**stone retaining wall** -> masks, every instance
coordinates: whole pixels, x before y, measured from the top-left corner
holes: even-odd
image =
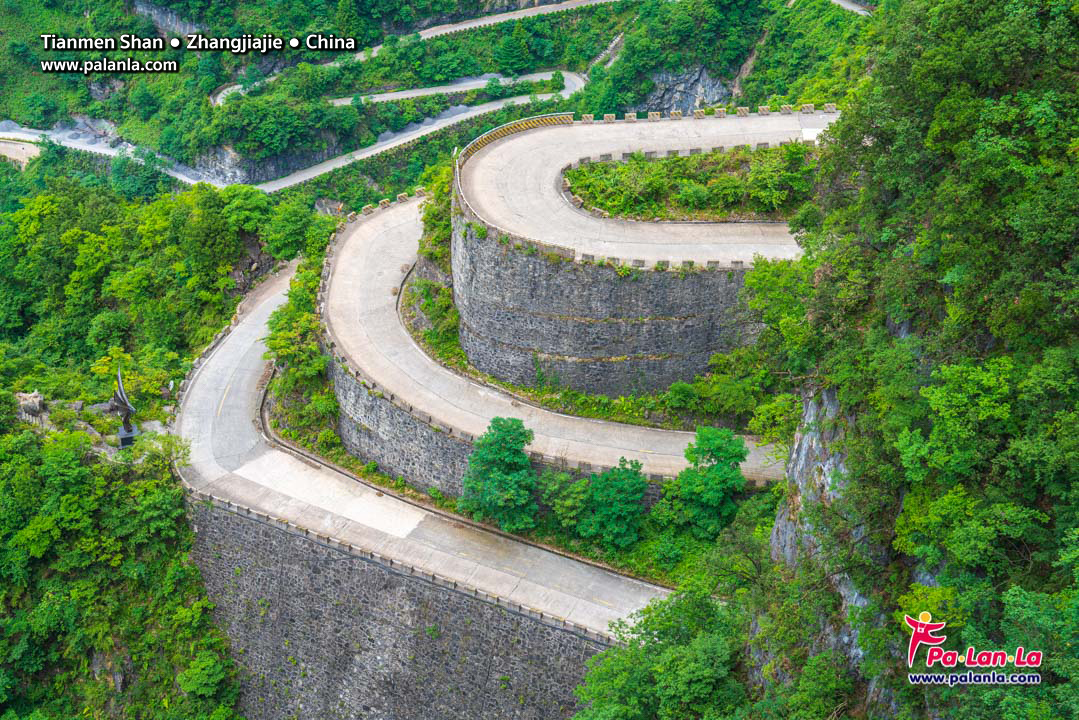
[[[676,264],[629,258],[598,258],[511,233],[488,222],[473,209],[461,185],[460,170],[480,148],[505,137],[539,127],[574,123],[572,113],[560,113],[511,122],[479,137],[461,151],[455,165],[452,256],[454,300],[460,315],[460,342],[472,365],[502,380],[531,387],[544,381],[586,392],[615,396],[665,390],[673,381],[688,380],[706,370],[710,356],[753,341],[759,329],[745,315],[738,298],[746,269],[742,262],[696,264],[691,257]],[[648,121],[692,122],[702,120],[706,113],[699,109],[686,119],[681,112],[649,113]],[[813,105],[783,106],[778,109],[781,114],[817,112]],[[621,122],[638,122],[637,114],[629,112]],[[770,115],[771,107],[760,106],[758,115]],[[736,116],[749,116],[749,108],[739,107]],[[585,114],[580,122],[595,123],[595,116]],[[724,109],[715,110],[717,120],[727,116]],[[823,112],[835,113],[835,105],[827,104]],[[619,122],[612,114],[604,122]]]
[[[482,371],[514,384],[533,386],[541,380],[587,392],[615,396],[665,390],[673,382],[706,372],[710,355],[753,341],[759,329],[744,317],[738,298],[746,270],[742,268],[709,269],[693,267],[674,272],[570,261],[558,255],[514,249],[508,239],[481,238],[483,228],[455,215],[452,243],[454,301],[460,314],[460,342],[471,363]]]
[[[243,508],[231,507],[193,492],[188,513],[196,534],[191,557],[201,570],[209,596],[215,602],[215,620],[229,636],[234,658],[243,675],[239,709],[244,716],[266,720],[293,718],[365,718],[372,720],[515,718],[534,720],[571,717],[575,708],[573,689],[583,678],[586,660],[607,646],[605,639],[554,624],[527,610],[358,550]]]
[[[349,358],[340,353],[336,339],[322,316],[325,305],[326,292],[336,259],[336,243],[344,226],[340,226],[328,245],[315,309],[320,317],[320,348],[332,358],[328,372],[340,407],[338,431],[347,450],[358,458],[375,462],[387,474],[404,477],[409,483],[423,489],[434,488],[447,495],[460,496],[461,482],[475,436],[465,430],[449,426],[418,408],[413,407],[368,376]],[[604,472],[609,467],[578,462],[530,451],[530,458],[538,473],[549,468],[585,475]],[[350,213],[347,222],[363,222],[366,217],[409,199],[405,193],[392,200],[384,200],[377,206],[366,206],[361,213]],[[651,485],[645,502],[651,503],[658,499],[663,476],[653,474],[648,476]]]

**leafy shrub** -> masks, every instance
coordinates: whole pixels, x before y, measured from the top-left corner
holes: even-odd
[[[849,677],[842,657],[833,649],[810,657],[799,677],[796,690],[789,699],[789,705],[792,709],[791,720],[817,720],[821,718],[836,717],[846,704],[846,699],[853,689],[853,683]]]
[[[641,463],[620,458],[618,466],[591,477],[588,488],[588,503],[578,524],[578,531],[583,537],[595,539],[610,549],[628,547],[638,540],[640,523],[644,513],[643,499],[648,483],[641,471]]]
[[[215,695],[221,682],[225,679],[227,672],[219,657],[215,654],[207,651],[201,651],[195,658],[187,669],[177,675],[176,682],[184,692],[189,693],[202,697],[211,697]]]
[[[516,532],[534,527],[538,509],[533,496],[536,485],[536,477],[524,448],[532,440],[533,434],[519,419],[497,417],[492,419],[487,431],[476,440],[468,462],[468,468],[462,480],[463,490],[458,506],[461,511],[472,515],[478,520],[491,520],[508,532]]]
[[[655,549],[655,559],[660,566],[666,569],[670,569],[677,565],[682,559],[685,553],[683,544],[677,536],[667,531],[661,538]]]
[[[582,513],[587,506],[589,492],[587,479],[574,480],[569,473],[555,471],[548,468],[544,470],[539,480],[539,485],[542,499],[545,504],[551,508],[560,526],[565,529],[576,528]]]
[[[691,466],[682,471],[673,482],[668,483],[664,488],[663,511],[677,523],[688,527],[696,537],[708,540],[714,539],[733,517],[737,510],[735,496],[744,490],[745,482],[738,465],[746,459],[747,451],[743,440],[735,436],[730,430],[707,427],[698,427],[695,441],[686,448],[685,455]]]
[[[701,210],[709,205],[712,197],[708,187],[698,182],[690,180],[682,182],[677,193],[674,197],[675,202],[692,210]]]

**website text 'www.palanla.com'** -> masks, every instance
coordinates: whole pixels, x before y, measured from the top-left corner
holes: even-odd
[[[908,683],[919,685],[945,685],[950,686],[972,684],[994,684],[1017,685],[1040,684],[1041,680],[1040,674],[1034,673],[1001,673],[997,672],[979,673],[970,671],[961,673],[920,673],[908,674]]]
[[[42,72],[61,73],[80,73],[84,75],[94,73],[166,73],[178,71],[178,64],[175,60],[143,61],[133,58],[112,59],[105,57],[83,60],[52,60],[40,62]]]

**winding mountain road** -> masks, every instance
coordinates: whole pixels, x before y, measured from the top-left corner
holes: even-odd
[[[644,606],[649,600],[667,594],[664,589],[512,539],[467,525],[384,493],[325,466],[305,462],[269,444],[252,422],[259,414],[261,379],[267,376],[264,341],[268,316],[285,301],[291,270],[268,279],[245,299],[239,322],[195,371],[184,395],[176,425],[179,435],[190,442],[189,464],[181,470],[186,481],[195,489],[292,523],[393,560],[509,600],[549,616],[560,617],[603,635],[608,632],[608,624]]]
[[[184,476],[194,488],[402,562],[604,634],[610,621],[627,616],[666,590],[465,524],[382,493],[328,467],[305,462],[271,444],[256,430],[261,380],[267,373],[263,341],[270,312],[284,302],[289,273],[283,273],[261,286],[245,300],[240,322],[192,374],[175,427],[192,448]],[[438,364],[418,347],[403,326],[396,304],[404,270],[414,264],[422,228],[419,198],[394,204],[348,225],[339,236],[326,291],[324,317],[339,351],[384,389],[435,421],[480,435],[494,416],[520,417],[536,434],[530,450],[590,465],[611,466],[621,457],[640,460],[646,472],[671,476],[685,466],[683,451],[692,434],[567,416],[523,403],[499,389],[473,381]],[[526,213],[553,211],[549,203],[564,202],[552,174],[540,166],[602,149],[631,151],[643,144],[658,151],[798,139],[814,134],[831,119],[813,114],[632,123],[584,124],[529,130],[494,141],[465,163],[480,170],[462,181],[470,200],[499,220],[547,242],[579,243],[596,231],[604,242],[643,248],[646,233],[660,238],[671,224],[633,223],[633,231],[601,235],[618,223],[567,210],[592,229],[578,237],[579,230],[560,221],[534,224]],[[696,254],[721,247],[731,238],[742,253],[747,239],[710,222],[690,225],[679,242]],[[742,472],[753,481],[782,478],[782,465],[769,458],[767,450],[749,442],[750,453]],[[504,188],[497,202],[510,202],[510,177],[517,177],[516,194],[545,197],[536,210],[520,206],[518,218],[498,204],[483,205],[477,195]],[[772,230],[773,243],[757,250],[786,257],[797,252],[792,240]],[[554,153],[545,156],[536,141],[555,129]],[[625,247],[614,246],[621,257],[629,256]]]
[[[837,117],[836,113],[800,113],[717,117],[650,122],[578,123],[533,129],[488,145],[475,153],[461,169],[461,190],[472,209],[487,222],[511,234],[574,250],[575,255],[640,259],[649,268],[660,260],[728,263],[735,260],[750,264],[757,253],[770,258],[793,258],[799,253],[798,245],[789,234],[786,223],[656,223],[599,218],[568,203],[561,192],[562,169],[584,157],[595,159],[605,156],[616,158],[638,151],[687,154],[693,150],[706,152],[714,148],[812,140]]]
[[[492,79],[497,79],[502,86],[518,82],[534,82],[550,80],[554,76],[554,71],[547,71],[528,74],[513,78],[491,73],[476,77],[462,78],[450,84],[389,92],[369,94],[357,93],[365,103],[377,103],[421,97],[439,94],[450,94],[484,89]],[[585,85],[588,81],[583,75],[567,71],[563,73],[565,81],[565,88],[562,94],[568,96]],[[338,106],[350,104],[354,96],[331,99],[331,104]]]
[[[414,128],[404,130],[371,145],[333,158],[274,180],[256,185],[261,190],[270,193],[307,181],[338,168],[359,160],[373,156],[468,119],[481,116],[499,109],[507,105],[523,104],[530,101],[530,96],[520,96],[516,98],[503,99],[468,107],[464,109],[451,109],[435,118],[429,119]],[[561,94],[567,95],[571,92],[569,82],[561,93],[552,93],[537,95],[538,100],[546,100]]]
[[[190,462],[182,469],[186,481],[197,489],[486,592],[603,634],[610,624],[667,593],[664,589],[458,522],[430,510],[387,495],[329,467],[303,461],[271,444],[256,428],[262,381],[267,371],[264,342],[269,314],[285,301],[290,272],[270,278],[244,301],[241,320],[191,375],[176,422],[176,432],[190,443]],[[775,257],[794,257],[798,249],[783,227],[769,224],[651,224],[597,219],[570,206],[558,191],[561,168],[581,157],[649,150],[663,152],[814,138],[830,119],[815,114],[587,125],[538,129],[491,144],[474,155],[465,167],[461,184],[476,212],[495,226],[584,254],[656,260],[751,260],[754,253]],[[673,475],[685,465],[682,453],[691,435],[567,416],[524,404],[499,390],[454,374],[428,357],[403,329],[392,290],[415,259],[421,228],[417,202],[409,200],[349,226],[340,239],[328,290],[326,319],[342,350],[371,377],[434,418],[479,435],[494,415],[521,417],[535,432],[534,450],[596,465],[615,465],[620,456],[641,460],[646,472]],[[271,193],[503,105],[500,100],[434,120],[385,141],[258,186]],[[40,131],[0,122],[0,138],[22,143],[46,138],[68,147],[113,156],[130,149],[70,130]],[[572,0],[421,31],[423,37],[613,0]],[[752,480],[781,478],[782,467],[753,445],[743,471]],[[174,166],[165,171],[185,184],[208,180],[190,169]],[[567,74],[567,95],[585,80]]]
[[[463,21],[435,26],[421,30],[417,33],[421,39],[428,39],[461,31],[494,25],[519,19],[570,10],[585,6],[610,3],[618,0],[566,0],[562,2],[530,7],[508,12],[484,16]],[[220,105],[227,97],[243,90],[239,84],[230,84],[217,89],[210,96],[211,105]],[[355,53],[352,57],[358,62],[377,56],[385,46],[381,44]],[[281,74],[276,72],[259,82],[261,83],[271,82]],[[328,66],[341,65],[341,59],[324,64]]]
[[[417,259],[418,242],[422,232],[419,199],[397,204],[350,225],[338,242],[326,297],[325,320],[339,352],[347,356],[366,376],[377,379],[379,386],[438,422],[480,436],[494,417],[519,417],[535,436],[528,450],[598,466],[617,466],[620,457],[642,461],[644,472],[673,476],[686,465],[683,452],[692,434],[569,416],[529,405],[498,389],[466,378],[442,366],[421,349],[403,326],[397,310],[397,296],[390,291],[402,281],[401,267],[410,267]],[[763,451],[753,446],[754,466],[765,464]]]
[[[486,221],[518,235],[585,254],[656,260],[693,259],[697,262],[741,260],[751,264],[755,253],[771,258],[795,257],[801,251],[782,223],[647,223],[598,218],[572,207],[561,194],[561,168],[585,154],[620,154],[641,150],[688,152],[693,149],[812,139],[836,117],[834,113],[799,114],[695,119],[675,121],[562,125],[536,128],[499,139],[475,153],[461,169],[461,189],[467,201]],[[641,461],[645,472],[672,477],[687,465],[682,453],[693,434],[567,416],[530,405],[500,390],[472,380],[441,366],[418,347],[399,319],[396,292],[405,270],[415,264],[422,227],[419,199],[396,204],[348,226],[339,238],[327,288],[324,318],[338,349],[366,376],[377,380],[378,386],[443,425],[479,436],[495,416],[518,417],[536,434],[529,450],[594,466],[616,466],[620,457]],[[782,467],[750,439],[750,456],[741,468],[748,479],[767,482],[782,478]]]

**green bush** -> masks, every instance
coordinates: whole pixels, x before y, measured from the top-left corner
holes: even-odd
[[[745,480],[738,465],[746,459],[747,453],[744,441],[727,429],[698,427],[695,441],[686,448],[685,457],[692,464],[664,487],[663,512],[675,522],[688,527],[697,538],[713,540],[737,513],[736,495],[744,490]]]
[[[542,501],[551,508],[558,523],[564,529],[576,528],[583,512],[587,506],[589,493],[588,480],[583,478],[576,480],[568,473],[555,471],[548,468],[540,475],[539,484]]]
[[[672,157],[649,160],[638,153],[625,162],[605,162],[589,163],[570,170],[565,174],[574,193],[583,198],[587,204],[617,215],[643,219],[726,219],[732,216],[772,218],[794,212],[811,194],[817,170],[816,156],[805,145],[793,143],[781,147],[750,150],[741,146],[729,152],[712,152],[699,155]]]
[[[468,468],[462,480],[463,492],[458,504],[460,511],[471,515],[478,520],[488,520],[496,523],[506,532],[517,532],[534,527],[538,509],[533,496],[536,488],[536,476],[524,447],[532,440],[533,434],[519,419],[497,417],[492,419],[487,431],[476,440],[468,462]]]
[[[789,717],[793,720],[817,720],[821,718],[836,717],[848,706],[848,697],[854,688],[846,668],[843,657],[833,649],[810,657],[802,670],[796,688],[789,701],[789,705],[793,711]]]
[[[625,548],[636,542],[639,536],[639,527],[645,511],[643,501],[648,482],[641,472],[641,463],[620,458],[618,466],[591,477],[588,488],[588,501],[578,524],[578,531],[582,537],[594,539],[610,549]]]

